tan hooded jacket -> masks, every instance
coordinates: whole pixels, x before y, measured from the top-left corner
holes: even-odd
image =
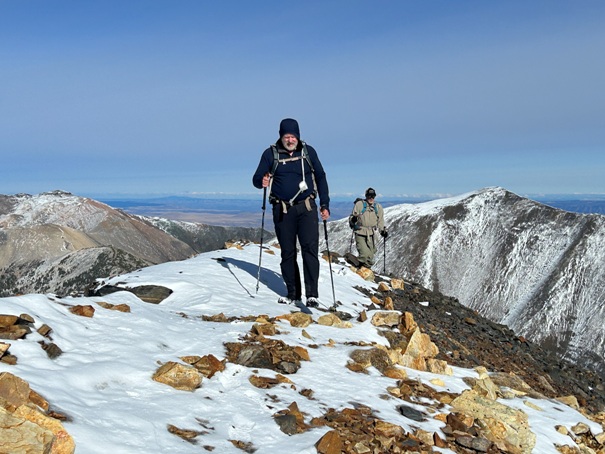
[[[358,200],[354,205],[353,211],[349,217],[349,222],[351,225],[351,218],[356,215],[358,219],[354,229],[356,235],[370,236],[377,232],[384,230],[384,215],[382,206],[377,202],[371,204],[365,200]],[[364,202],[367,204],[365,211],[361,214],[363,210]]]

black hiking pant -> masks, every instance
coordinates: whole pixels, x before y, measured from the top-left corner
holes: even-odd
[[[283,213],[282,203],[273,204],[273,217],[276,233],[281,249],[281,273],[287,288],[288,298],[295,300],[301,300],[302,291],[299,267],[297,261],[297,237],[300,244],[301,249],[306,297],[318,297],[318,287],[319,269],[318,248],[319,236],[317,206],[312,198],[309,202],[312,210],[308,210],[305,203],[299,203],[287,209],[287,213]]]

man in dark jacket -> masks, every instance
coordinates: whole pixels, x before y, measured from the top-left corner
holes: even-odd
[[[254,187],[260,188],[269,187],[269,199],[273,207],[273,217],[276,233],[281,249],[281,271],[287,290],[287,296],[280,297],[278,302],[288,304],[299,302],[302,297],[300,273],[297,261],[296,240],[300,242],[303,265],[306,301],[307,307],[315,307],[319,306],[318,295],[318,284],[319,270],[318,247],[319,237],[316,196],[319,196],[321,220],[329,219],[329,190],[325,172],[314,148],[301,141],[299,126],[296,120],[288,118],[280,122],[279,138],[274,145],[264,150],[253,178]],[[278,155],[278,163],[275,167],[274,148]]]

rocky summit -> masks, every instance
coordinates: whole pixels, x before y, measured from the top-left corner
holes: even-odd
[[[249,264],[259,256],[257,246],[234,242],[229,248],[182,261],[145,268],[106,280],[87,296],[30,295],[2,299],[0,325],[0,451],[62,453],[84,452],[249,452],[316,452],[321,454],[406,453],[605,453],[605,416],[601,381],[591,374],[543,355],[540,348],[445,296],[399,278],[376,275],[333,262],[335,288],[338,296],[335,306],[300,310],[275,303],[279,262],[274,244],[268,246],[258,295],[245,290],[254,287],[257,271]],[[327,293],[331,283],[322,282],[321,294]],[[329,272],[328,263],[322,260],[322,272]]]

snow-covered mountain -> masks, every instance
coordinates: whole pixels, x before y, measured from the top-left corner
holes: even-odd
[[[256,239],[260,233],[259,229],[217,227],[191,223],[148,218],[128,214],[100,202],[61,191],[55,191],[36,195],[20,194],[8,196],[0,194],[0,295],[48,292],[64,294],[74,291],[81,291],[96,278],[118,274],[149,265],[188,258],[197,253],[217,249],[226,241],[234,239]]]
[[[385,209],[385,220],[390,233],[386,253],[386,271],[395,275],[403,276],[424,286],[458,298],[461,302],[494,321],[508,325],[518,333],[567,359],[589,366],[605,374],[605,232],[605,216],[572,213],[550,207],[516,195],[496,186],[456,197],[417,204],[405,204]],[[330,223],[330,248],[343,254],[351,248],[351,232],[345,220]],[[382,241],[379,247],[375,269],[383,271],[384,251]]]

